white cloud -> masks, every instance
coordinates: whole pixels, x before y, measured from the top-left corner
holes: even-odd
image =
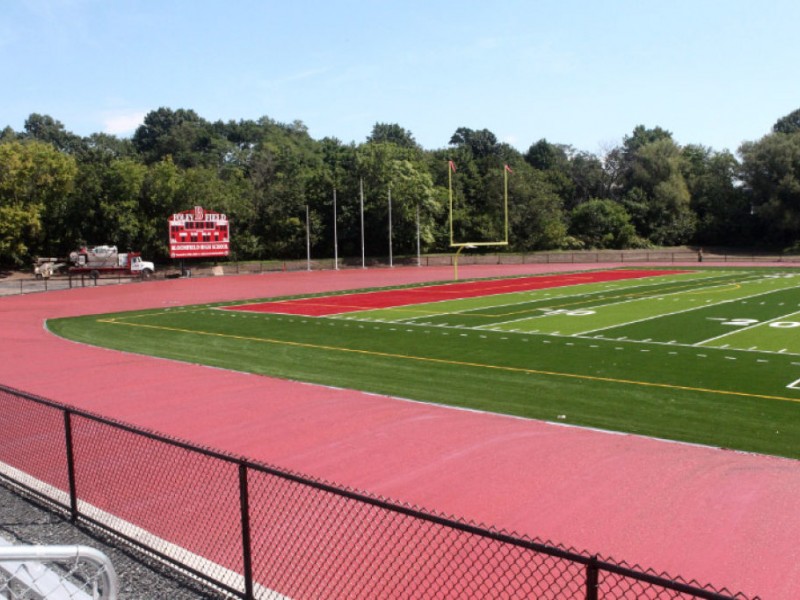
[[[517,135],[513,134],[509,134],[502,136],[502,141],[512,146],[516,146],[519,140]]]
[[[146,111],[135,111],[131,112],[121,112],[107,113],[103,118],[103,131],[108,134],[115,135],[122,135],[132,133],[142,124],[147,113]]]

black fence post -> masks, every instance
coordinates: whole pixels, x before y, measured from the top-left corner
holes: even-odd
[[[250,600],[254,599],[252,567],[252,554],[250,524],[248,479],[247,475],[248,469],[244,463],[239,463],[239,476],[240,496],[242,536],[243,556],[243,572],[245,588],[245,599]]]
[[[70,519],[72,523],[76,522],[78,515],[74,452],[74,447],[72,431],[71,414],[69,410],[64,410],[64,417],[65,438],[66,446],[66,455],[68,475],[70,503]]]
[[[597,555],[593,555],[586,565],[586,600],[598,600],[598,583],[599,575]]]

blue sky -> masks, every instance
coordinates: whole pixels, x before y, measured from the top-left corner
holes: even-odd
[[[488,130],[522,151],[541,138],[598,154],[617,144],[639,124],[671,130],[677,142],[735,151],[742,141],[761,139],[779,118],[800,107],[800,3],[795,0],[592,1],[562,0],[496,1],[402,0],[225,0],[2,0],[0,7],[0,125],[20,131],[31,112],[50,115],[79,136],[101,131],[129,137],[147,112],[162,107],[192,109],[208,121],[271,118],[282,122],[303,121],[314,139],[332,136],[346,142],[363,142],[376,122],[399,123],[426,149],[444,148],[457,127]]]

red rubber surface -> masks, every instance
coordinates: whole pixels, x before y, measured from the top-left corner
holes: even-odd
[[[367,310],[413,305],[455,299],[461,299],[574,285],[613,281],[679,273],[685,271],[620,270],[618,271],[602,271],[533,277],[523,277],[506,280],[463,282],[404,289],[361,293],[239,305],[229,308],[230,310],[318,316],[332,315]]]
[[[56,338],[45,330],[46,318],[208,302],[351,289],[450,279],[451,268],[398,268],[394,269],[289,273],[202,279],[185,279],[0,298],[0,380],[6,385],[184,439],[416,505],[571,546],[768,599],[795,599],[800,589],[800,461],[746,454],[428,405],[355,392],[302,384],[93,348]],[[462,278],[564,270],[565,265],[461,266]],[[566,265],[571,270],[598,265]]]

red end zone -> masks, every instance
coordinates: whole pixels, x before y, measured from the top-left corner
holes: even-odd
[[[307,316],[325,316],[367,310],[389,308],[455,299],[461,299],[582,284],[587,284],[683,273],[690,272],[685,270],[612,270],[545,276],[454,283],[395,290],[390,290],[270,302],[266,302],[223,307],[228,310],[288,314]]]

